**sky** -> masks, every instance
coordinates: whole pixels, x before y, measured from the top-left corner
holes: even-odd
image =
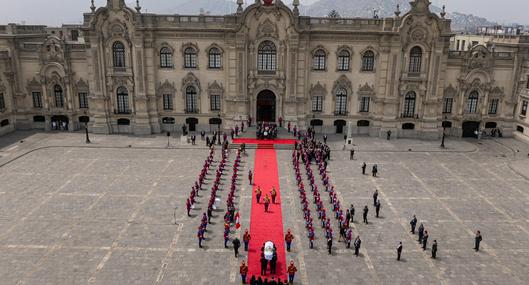
[[[90,0],[0,0],[0,24],[15,23],[38,24],[53,25],[57,26],[63,23],[74,24],[80,24],[82,21],[82,12],[89,12]],[[514,22],[525,24],[529,24],[529,0],[430,0],[434,4],[438,6],[446,5],[448,11],[454,11],[471,14],[483,17],[501,24],[513,23]],[[163,7],[173,7],[187,0],[140,0],[140,4],[144,7],[143,11],[148,10],[154,11]],[[106,0],[95,0],[96,6],[102,6],[106,4]],[[310,4],[319,0],[299,0],[303,4]],[[282,0],[287,4],[293,0]],[[127,0],[127,2],[136,2],[132,0]],[[247,2],[254,0],[244,0]]]

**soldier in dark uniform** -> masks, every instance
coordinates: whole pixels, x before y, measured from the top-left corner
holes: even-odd
[[[377,202],[376,204],[378,197],[378,190],[376,190],[373,195],[373,205],[376,206]]]
[[[355,223],[354,222],[355,209],[353,204],[352,203],[349,210],[350,210],[351,219],[351,223]]]
[[[432,258],[435,259],[436,259],[437,247],[437,242],[438,241],[434,240],[432,246]]]
[[[424,234],[424,227],[422,223],[421,223],[418,229],[418,242],[421,243],[422,243],[422,239]]]
[[[359,236],[357,236],[354,242],[355,252],[355,256],[357,256],[358,257],[361,244],[361,240]]]
[[[379,214],[381,206],[381,204],[379,200],[378,199],[375,206],[376,212],[376,218],[379,218]]]
[[[476,233],[475,240],[475,246],[474,248],[476,252],[479,251],[480,242],[482,241],[482,237],[480,232],[479,229]]]
[[[366,224],[368,224],[367,215],[368,213],[368,209],[367,204],[364,208],[363,213],[363,222]]]
[[[402,245],[402,241],[401,243],[400,241],[397,247],[397,260],[400,261],[401,256],[403,247]]]
[[[232,242],[234,250],[235,257],[237,258],[239,254],[239,248],[241,244],[239,239],[236,236]]]
[[[328,237],[327,242],[328,250],[328,254],[331,254],[332,246],[332,237]]]
[[[417,219],[415,215],[413,215],[413,217],[411,221],[410,220],[411,230],[410,232],[413,234],[415,234],[415,228],[417,223]]]
[[[426,250],[427,244],[427,242],[429,235],[427,230],[425,230],[424,233],[422,240],[422,244],[423,250]]]
[[[366,167],[367,167],[366,162],[363,162],[361,169],[362,167],[362,174],[365,175]]]

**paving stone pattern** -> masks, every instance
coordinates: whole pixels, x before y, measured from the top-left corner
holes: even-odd
[[[127,138],[133,148],[112,148],[123,144],[118,139],[100,136],[98,148],[81,148],[82,134],[37,135],[25,139],[27,144],[14,151],[11,143],[2,145],[2,156],[9,159],[43,145],[64,145],[34,151],[0,167],[0,284],[239,284],[238,264],[247,257],[244,252],[235,260],[231,247],[225,250],[222,239],[222,218],[232,170],[229,163],[220,195],[221,205],[208,229],[204,249],[198,249],[196,231],[209,196],[209,184],[201,193],[191,219],[185,215],[185,200],[207,154],[205,148],[163,149],[162,138]],[[363,138],[356,141],[358,150],[352,162],[347,151],[333,151],[329,171],[343,204],[354,204],[357,210],[353,233],[363,239],[360,258],[354,257],[353,251],[335,240],[332,256],[327,254],[322,230],[317,226],[315,249],[309,249],[292,167],[290,150],[277,150],[282,197],[284,231],[290,228],[295,236],[293,249],[286,257],[295,261],[299,269],[295,282],[300,284],[529,284],[529,184],[523,172],[527,165],[523,155],[517,154],[516,150],[526,151],[528,146],[512,140],[475,142],[456,141],[450,152],[440,152],[429,143],[397,140],[390,142],[373,138]],[[253,169],[254,151],[250,150],[243,160],[236,201],[241,212],[242,229],[231,233],[238,236],[249,225],[251,194],[247,179],[247,169]],[[409,220],[414,213],[430,233],[428,251],[423,251],[409,231]],[[379,178],[361,175],[360,164],[364,161],[378,164]],[[375,219],[371,196],[376,188],[382,203],[381,218]],[[481,252],[473,252],[473,231],[480,229],[484,238]],[[429,250],[434,238],[439,242],[438,260],[431,260]],[[369,225],[360,224],[363,205],[370,207]],[[403,260],[397,263],[395,248],[399,240],[404,244]],[[422,146],[421,152],[406,152],[407,142]],[[337,233],[337,223],[333,220],[333,227]],[[140,149],[133,145],[149,146]]]

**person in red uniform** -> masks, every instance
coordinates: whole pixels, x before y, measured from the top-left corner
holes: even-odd
[[[291,245],[293,238],[294,240],[294,236],[292,234],[290,229],[288,229],[286,236],[285,234],[285,239],[287,247],[287,251],[290,252],[291,248]]]
[[[291,259],[290,264],[287,269],[289,281],[290,284],[293,284],[294,280],[295,274],[297,271],[297,269],[295,265],[293,259],[292,261]]]
[[[244,247],[245,251],[248,251],[249,241],[251,240],[251,236],[248,231],[248,229],[246,229],[244,234],[243,237]]]
[[[240,273],[242,281],[242,284],[246,284],[246,279],[248,272],[248,267],[244,261],[243,260],[240,266]]]

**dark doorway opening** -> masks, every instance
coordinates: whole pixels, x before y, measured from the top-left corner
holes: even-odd
[[[186,118],[186,124],[190,125],[189,126],[189,131],[191,132],[195,132],[196,130],[196,126],[199,122],[197,118]]]
[[[492,129],[497,128],[497,123],[495,122],[488,122],[485,124],[485,128],[488,129]]]
[[[342,134],[344,130],[344,126],[346,125],[346,121],[344,120],[338,120],[334,121],[334,126],[336,126],[336,133],[338,134]]]
[[[257,114],[256,118],[258,122],[276,122],[276,96],[272,91],[268,90],[264,90],[259,93],[257,97]]]
[[[467,122],[463,122],[462,127],[463,135],[461,136],[466,137],[470,137],[477,138],[476,131],[479,131],[480,122],[470,121],[465,121]]]

